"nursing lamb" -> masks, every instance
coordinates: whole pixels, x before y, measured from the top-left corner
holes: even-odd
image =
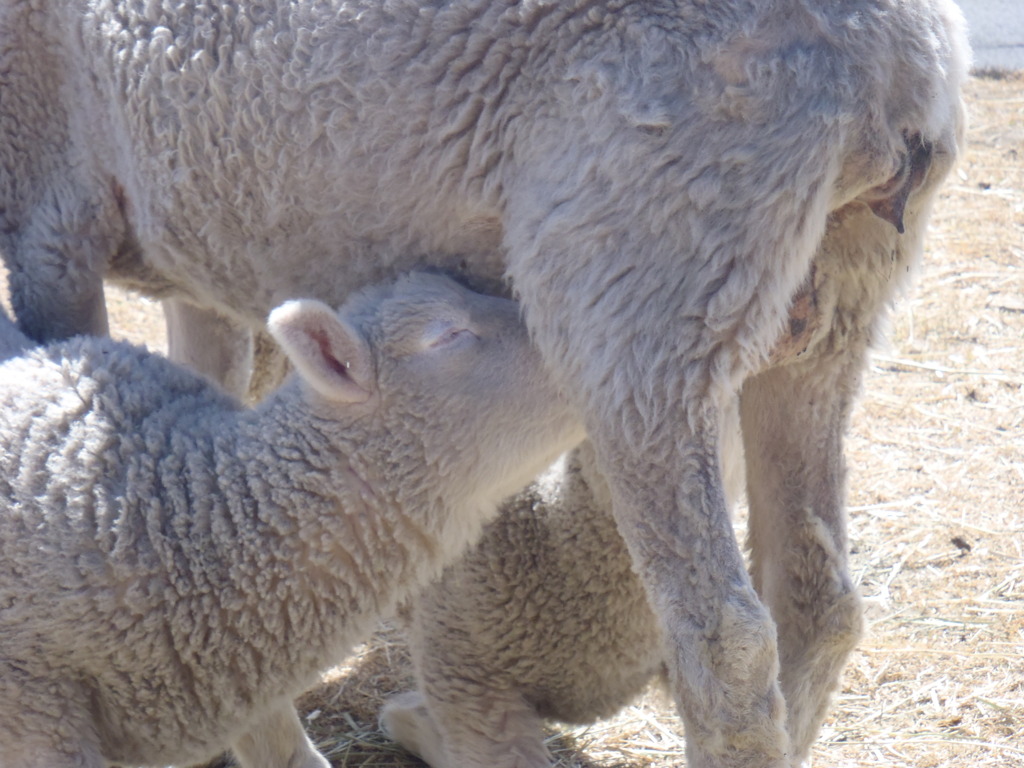
[[[791,300],[823,251],[841,250],[852,266],[887,264],[869,307],[849,309],[864,326],[919,254],[930,204],[958,151],[967,52],[959,13],[949,0],[310,0],[274,1],[0,0],[0,237],[20,327],[39,339],[105,328],[101,281],[108,276],[221,322],[254,329],[281,299],[302,294],[337,303],[351,290],[421,261],[463,272],[477,286],[499,287],[508,276],[548,368],[579,406],[611,493],[614,515],[670,648],[668,670],[694,766],[785,767],[806,750],[806,735],[837,672],[830,627],[802,619],[803,606],[833,601],[832,581],[778,566],[800,558],[807,541],[777,536],[754,539],[754,579],[746,571],[723,497],[718,459],[721,412],[747,377],[761,368],[785,323]],[[760,461],[753,525],[781,531],[793,516],[812,517],[836,546],[843,539],[837,420],[864,357],[859,340],[815,358],[816,368],[794,388],[780,378],[763,380],[760,407],[781,416],[757,420],[747,448],[786,443],[782,457]],[[846,573],[845,552],[833,545],[825,562],[829,572]]]
[[[441,580],[414,598],[408,630],[418,689],[389,698],[382,712],[381,724],[391,737],[435,768],[546,768],[553,763],[545,744],[544,719],[584,724],[612,715],[638,695],[653,678],[665,672],[665,652],[662,635],[613,518],[607,485],[595,470],[593,451],[588,444],[521,494],[506,503],[472,552],[446,569]]]
[[[267,325],[299,373],[255,410],[244,409],[212,384],[157,355],[126,344],[86,336],[29,351],[0,365],[0,762],[6,768],[98,768],[109,764],[158,766],[206,760],[229,745],[246,768],[326,768],[306,736],[290,701],[374,628],[379,617],[435,575],[473,540],[502,497],[515,491],[582,436],[575,417],[548,380],[512,302],[473,293],[440,276],[416,275],[354,297],[338,314],[316,300],[290,301],[273,312]]]

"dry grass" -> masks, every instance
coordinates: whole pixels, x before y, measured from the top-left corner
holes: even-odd
[[[877,353],[855,416],[849,443],[852,567],[868,606],[869,631],[845,672],[843,686],[814,751],[815,764],[839,768],[971,766],[977,768],[1024,766],[1024,464],[1024,156],[1024,74],[975,78],[967,89],[972,121],[966,158],[938,204],[918,286],[895,310],[890,348]],[[375,719],[382,696],[409,686],[407,659],[398,633],[386,629],[300,704],[311,729],[335,765],[399,768],[418,765],[376,732]],[[553,728],[551,746],[565,766],[657,766],[684,763],[681,730],[670,706],[653,693],[615,718],[584,729]],[[152,306],[112,299],[115,322],[131,337],[161,349],[162,329]]]

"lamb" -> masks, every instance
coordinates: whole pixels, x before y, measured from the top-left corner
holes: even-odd
[[[637,696],[654,677],[663,680],[666,672],[663,636],[615,523],[608,485],[598,470],[592,444],[585,442],[529,487],[506,502],[467,555],[445,568],[441,578],[416,595],[403,613],[419,690],[392,696],[386,702],[379,721],[388,735],[435,768],[489,766],[547,768],[553,762],[544,742],[542,719],[585,724],[613,715]],[[725,413],[728,427],[723,434],[723,471],[728,498],[738,498],[743,479],[738,403]]]
[[[844,591],[841,427],[871,338],[898,284],[919,256],[930,204],[959,151],[967,51],[959,13],[949,0],[720,0],[510,0],[270,0],[265,3],[91,0],[0,3],[0,62],[6,78],[0,114],[0,237],[20,327],[37,340],[104,328],[103,277],[182,304],[192,329],[211,321],[250,331],[284,297],[304,295],[337,304],[354,289],[420,263],[456,271],[477,288],[502,291],[508,278],[549,371],[580,411],[613,500],[613,513],[665,638],[670,686],[685,724],[691,763],[702,768],[781,768],[806,752],[821,703],[836,679],[856,609]],[[835,294],[834,336],[842,342],[792,381],[782,368],[754,382],[815,264],[835,253],[857,274],[850,296]],[[750,413],[744,424],[753,513],[753,575],[748,575],[729,520],[718,460],[722,413],[743,384]],[[813,539],[773,535],[795,520],[813,521]],[[812,561],[826,570],[819,574],[782,565]]]
[[[5,768],[185,764],[210,758],[229,744],[246,768],[327,768],[304,733],[290,700],[371,631],[377,619],[434,575],[472,540],[500,501],[582,437],[577,418],[548,380],[512,301],[475,294],[439,275],[413,275],[353,297],[338,314],[317,300],[290,301],[272,312],[267,326],[299,373],[256,410],[244,409],[209,381],[141,348],[87,336],[29,351],[0,365],[0,492],[0,754]]]
[[[660,628],[615,525],[608,487],[596,469],[592,446],[587,444],[523,493],[506,503],[472,552],[446,569],[441,580],[416,597],[409,619],[408,637],[419,688],[387,699],[380,722],[389,735],[434,768],[490,766],[545,767],[553,764],[542,731],[542,718],[582,724],[612,715],[639,694],[651,679],[665,674],[665,655]]]

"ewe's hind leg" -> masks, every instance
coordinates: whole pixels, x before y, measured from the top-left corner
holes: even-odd
[[[330,764],[316,749],[306,733],[291,702],[282,700],[277,706],[251,725],[247,732],[231,746],[241,768],[329,768]]]
[[[467,690],[464,696],[450,695],[432,697],[431,705],[439,709],[436,718],[431,714],[421,693],[414,691],[392,698],[382,712],[381,724],[394,740],[435,768],[548,768],[553,761],[542,740],[542,721],[516,691],[484,690]],[[457,681],[447,681],[446,687],[457,687]]]
[[[854,354],[831,355],[770,370],[746,382],[742,395],[742,425],[746,448],[753,579],[777,624],[780,661],[780,679],[789,714],[787,724],[795,757],[805,759],[820,725],[846,659],[861,634],[861,612],[859,600],[847,570],[847,542],[845,526],[843,438],[851,400],[857,388],[863,351]]]
[[[68,94],[66,47],[49,36],[60,25],[39,23],[39,6],[15,3],[2,7],[3,45],[0,49],[0,69],[3,73],[3,97],[0,103],[0,250],[8,270],[12,306],[21,329],[39,343],[85,333],[103,335],[108,331],[102,281],[113,259],[128,250],[123,191],[106,174],[93,172],[94,146],[75,146],[83,123],[69,114],[75,108]]]
[[[171,299],[163,302],[168,342],[168,357],[201,373],[220,385],[229,393],[243,399],[248,391],[253,361],[253,344],[251,331],[214,311],[201,308],[181,300]]]
[[[594,187],[544,189],[544,200],[570,201],[538,223],[530,220],[532,202],[523,206],[528,227],[509,226],[509,269],[537,344],[566,389],[576,397],[612,497],[614,517],[665,639],[669,681],[686,728],[688,764],[698,768],[783,768],[790,764],[785,704],[779,685],[775,625],[753,586],[733,530],[721,470],[720,441],[735,386],[759,360],[756,350],[767,351],[791,296],[807,268],[824,214],[816,168],[828,167],[813,151],[803,154],[809,167],[803,178],[779,179],[770,164],[750,173],[775,189],[798,190],[805,194],[786,198],[796,211],[763,209],[777,197],[752,184],[729,210],[748,212],[750,222],[777,222],[777,228],[730,226],[716,231],[717,211],[705,221],[685,206],[686,195],[666,184],[672,175],[634,176],[634,167],[666,168],[663,161],[631,158],[632,185],[645,193],[634,200]],[[698,167],[717,151],[702,145],[701,157],[673,159],[671,169]],[[729,142],[717,127],[698,132]],[[592,126],[580,126],[566,135],[589,136]],[[622,179],[621,168],[605,175]],[[572,179],[591,176],[573,172]]]

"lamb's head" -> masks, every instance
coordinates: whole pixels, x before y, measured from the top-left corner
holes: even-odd
[[[360,448],[376,462],[407,477],[407,492],[455,493],[465,502],[493,503],[526,484],[556,458],[583,438],[581,423],[547,375],[513,301],[472,292],[452,280],[436,274],[413,273],[387,285],[373,287],[351,298],[337,313],[317,300],[290,301],[272,312],[267,327],[289,357],[303,383],[307,406],[354,429],[364,441]]]

